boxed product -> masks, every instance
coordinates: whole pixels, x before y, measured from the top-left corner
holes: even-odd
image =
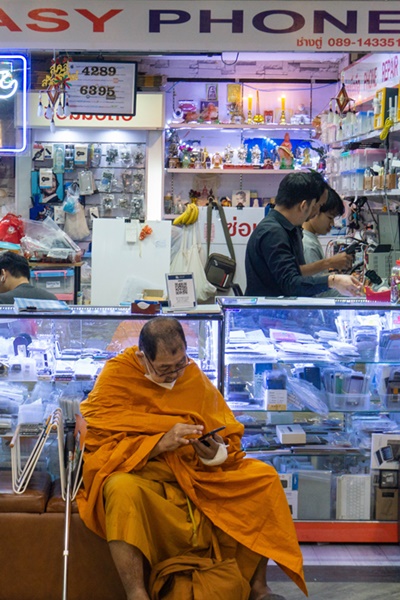
[[[399,491],[396,489],[377,489],[375,499],[375,519],[382,521],[397,521],[398,517],[399,503]]]
[[[400,454],[400,434],[389,433],[383,434],[373,433],[371,437],[371,469],[376,469],[395,470],[399,468]]]
[[[294,491],[298,489],[298,477],[297,473],[278,473],[283,488],[284,488],[285,492]]]
[[[301,426],[302,425],[294,424],[292,425],[276,425],[276,431],[277,437],[280,443],[285,444],[306,444],[306,434],[304,430]]]
[[[287,499],[289,506],[290,511],[293,519],[297,519],[298,517],[298,491],[296,490],[297,491],[292,490],[288,491],[285,490],[286,499]]]

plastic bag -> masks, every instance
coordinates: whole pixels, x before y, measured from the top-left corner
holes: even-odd
[[[21,248],[26,258],[40,261],[51,262],[66,262],[71,263],[80,261],[82,257],[82,251],[66,232],[60,229],[52,219],[47,218],[43,221],[34,221],[24,220],[25,235],[21,240]]]
[[[64,232],[68,234],[72,239],[77,241],[82,240],[87,237],[90,233],[87,223],[85,215],[85,211],[82,205],[78,201],[76,209],[74,213],[66,213],[65,218]]]
[[[196,299],[203,302],[207,300],[216,293],[216,288],[207,279],[204,270],[204,262],[202,259],[202,249],[201,245],[198,241],[198,224],[197,222],[192,225],[186,226],[182,235],[181,247],[175,256],[171,264],[171,273],[193,273],[194,281],[195,285]],[[189,230],[192,235],[192,242],[190,248],[188,245]]]
[[[12,213],[7,213],[0,221],[0,240],[6,242],[17,244],[19,244],[21,239],[24,235],[24,225],[23,221],[20,216],[18,216]]]

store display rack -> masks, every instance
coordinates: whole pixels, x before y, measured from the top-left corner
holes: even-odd
[[[337,303],[333,300],[312,299],[284,300],[227,297],[219,299],[224,314],[223,331],[224,394],[228,404],[245,426],[244,447],[249,456],[255,457],[274,465],[280,474],[292,511],[300,542],[399,542],[398,523],[390,510],[391,520],[386,520],[382,510],[380,481],[381,469],[399,471],[399,460],[376,466],[371,449],[372,433],[389,432],[392,443],[400,443],[400,395],[388,393],[392,377],[400,371],[399,352],[394,350],[400,326],[400,312],[396,306],[362,302]],[[295,433],[296,425],[301,427],[305,440],[296,444]],[[280,442],[280,436],[286,427],[294,441]],[[396,503],[399,491],[391,489],[392,502]]]

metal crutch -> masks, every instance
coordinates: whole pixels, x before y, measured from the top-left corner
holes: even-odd
[[[72,504],[71,496],[72,478],[74,459],[75,442],[74,431],[67,431],[66,438],[66,450],[65,455],[67,475],[66,480],[66,487],[65,500],[66,504],[65,511],[64,542],[64,546],[63,555],[64,559],[63,576],[63,591],[62,600],[67,600],[67,589],[68,569],[69,547],[69,539],[71,515],[71,502]]]

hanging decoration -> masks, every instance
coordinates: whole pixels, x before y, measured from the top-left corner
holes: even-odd
[[[42,92],[39,93],[38,116],[44,116],[50,120],[50,131],[55,132],[55,125],[54,118],[55,114],[60,117],[64,116],[68,117],[71,113],[69,106],[68,91],[70,87],[70,81],[78,80],[78,74],[70,72],[69,64],[72,59],[66,56],[61,58],[53,56],[49,72],[42,81],[42,87],[46,88],[47,102],[47,106],[45,110],[42,101]]]
[[[356,101],[349,97],[344,83],[343,82],[341,88],[338,93],[332,100],[336,102],[340,117],[343,117],[345,113],[345,109],[348,107],[347,113],[354,107],[349,106]]]

